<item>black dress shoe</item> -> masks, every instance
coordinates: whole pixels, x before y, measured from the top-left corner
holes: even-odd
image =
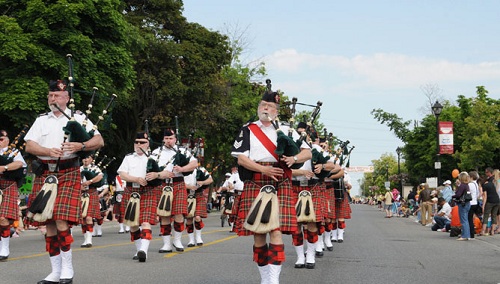
[[[203,243],[198,243],[195,245],[199,246],[203,246]]]
[[[173,245],[177,252],[183,252],[184,250],[184,248],[178,248],[174,246],[176,245]]]
[[[59,284],[71,284],[73,283],[72,278],[68,279],[60,279]]]
[[[329,247],[327,247],[325,248],[329,251],[333,251],[333,246]]]
[[[98,237],[102,237],[102,234],[98,235],[96,236]]]
[[[170,253],[173,251],[171,250],[165,250],[161,249],[160,248],[159,253]]]
[[[146,253],[144,251],[140,250],[141,251],[138,251],[137,255],[139,262],[146,262]]]
[[[196,244],[191,244],[191,243],[186,246],[188,247],[194,247],[195,245]]]
[[[343,239],[340,239],[339,238],[338,243],[343,243]]]
[[[316,251],[315,254],[317,257],[323,257],[324,253],[321,251]]]
[[[8,255],[6,256],[0,256],[0,261],[7,261],[8,257]]]
[[[306,263],[305,266],[305,268],[310,269],[314,269],[315,267],[315,263]]]
[[[294,268],[296,268],[300,269],[305,267],[305,264],[295,264]]]
[[[50,281],[46,280],[40,280],[42,281],[38,281],[37,284],[58,284],[59,282]]]
[[[134,260],[138,260],[140,258],[136,255],[134,255],[132,259]]]

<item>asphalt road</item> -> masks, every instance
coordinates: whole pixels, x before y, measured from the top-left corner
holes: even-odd
[[[413,218],[384,218],[385,214],[368,205],[353,205],[353,218],[348,220],[344,243],[334,244],[334,252],[325,251],[324,257],[316,260],[316,268],[312,270],[293,268],[296,258],[290,236],[285,236],[285,248],[287,260],[284,264],[281,275],[281,283],[441,283],[500,283],[500,236],[482,236],[473,241],[459,242],[445,233],[435,232],[414,222]],[[226,226],[221,228],[219,212],[212,212],[205,221],[206,226],[203,232],[204,247],[188,248],[182,253],[158,254],[158,250],[162,245],[158,225],[153,228],[154,239],[151,243],[146,264],[131,259],[136,249],[128,234],[118,234],[118,225],[114,222],[106,222],[103,227],[104,235],[100,238],[94,238],[92,248],[79,248],[84,239],[79,227],[74,228],[73,261],[75,269],[74,283],[261,283],[257,267],[252,261],[252,237],[236,237]],[[22,233],[21,237],[11,239],[11,252],[8,261],[0,263],[0,283],[35,283],[45,277],[50,271],[50,264],[43,237],[39,231],[29,230]],[[183,244],[187,245],[187,235],[183,235]]]

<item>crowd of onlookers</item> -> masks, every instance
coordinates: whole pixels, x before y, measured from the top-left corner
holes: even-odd
[[[463,172],[459,173],[454,182],[447,180],[435,189],[430,189],[427,183],[422,183],[409,193],[405,200],[397,189],[387,189],[386,194],[380,194],[371,198],[368,203],[386,212],[385,218],[415,216],[417,222],[424,226],[431,227],[431,231],[449,232],[451,237],[459,237],[456,239],[462,241],[474,239],[476,235],[485,236],[500,234],[500,173],[499,169],[486,168],[483,177],[477,171]]]

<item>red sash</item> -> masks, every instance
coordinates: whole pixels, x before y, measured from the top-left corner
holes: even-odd
[[[285,163],[281,161],[280,160],[278,156],[275,152],[275,151],[277,147],[265,134],[258,125],[254,124],[250,124],[248,127],[256,137],[263,145],[269,152],[278,162],[280,166],[284,171],[285,177],[291,179],[292,175],[291,169],[287,167]]]

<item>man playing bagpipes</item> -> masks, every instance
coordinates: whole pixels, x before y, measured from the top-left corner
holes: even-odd
[[[112,201],[111,203],[113,208],[112,210],[116,220],[119,224],[119,229],[118,234],[130,233],[130,226],[124,226],[124,215],[126,203],[123,201],[123,197],[126,186],[126,181],[122,180],[120,176],[116,174],[115,180],[115,184]]]
[[[137,132],[134,143],[134,152],[125,156],[120,166],[117,171],[121,179],[127,182],[127,186],[123,195],[122,202],[127,205],[123,213],[126,225],[130,226],[131,241],[135,243],[136,247],[136,253],[132,259],[142,262],[146,262],[149,245],[152,238],[152,231],[151,226],[156,224],[157,208],[158,197],[161,189],[161,182],[157,185],[152,181],[160,181],[165,178],[163,172],[147,172],[148,162],[149,157],[146,154],[149,148],[149,136],[144,132]]]
[[[14,148],[16,144],[9,146],[10,141],[8,134],[5,130],[0,130],[0,153],[2,153],[0,157],[0,235],[1,239],[0,244],[0,261],[5,261],[8,259],[10,252],[9,246],[10,238],[10,230],[14,221],[19,220],[19,212],[18,199],[19,197],[17,181],[25,175],[25,171],[23,172],[27,165],[18,149]]]
[[[82,232],[84,235],[84,242],[80,247],[92,247],[92,240],[94,229],[93,218],[102,219],[100,212],[100,202],[99,204],[100,195],[96,189],[102,185],[102,180],[104,176],[100,168],[94,164],[94,160],[92,154],[89,157],[82,159],[83,164],[80,168],[82,179],[82,220],[81,224]]]
[[[293,189],[296,202],[296,211],[299,228],[296,233],[292,234],[292,242],[295,248],[297,255],[297,261],[294,268],[301,268],[314,269],[315,265],[315,255],[322,256],[323,253],[321,248],[321,254],[317,253],[320,226],[322,226],[327,210],[325,195],[325,186],[321,176],[315,172],[319,169],[325,171],[326,163],[323,157],[323,152],[313,148],[312,159],[305,162],[301,168],[292,170],[293,175],[292,182]],[[306,123],[300,122],[297,128],[297,132],[301,134],[306,131]],[[305,138],[312,142],[318,138],[314,131]],[[306,241],[306,257],[304,257],[304,238]],[[318,144],[312,143],[311,146],[316,147]],[[302,232],[302,224],[306,225]]]
[[[342,174],[339,178],[335,179],[333,185],[337,193],[336,198],[335,208],[336,212],[336,218],[333,223],[332,237],[332,241],[335,242],[342,243],[344,240],[344,231],[346,227],[345,219],[351,219],[351,208],[349,203],[348,192],[351,188],[350,178],[343,167]]]
[[[231,225],[231,232],[236,232],[241,228],[243,224],[239,222],[237,217],[239,205],[244,187],[244,183],[241,180],[239,175],[237,166],[233,166],[231,169],[231,175],[229,179],[229,183],[232,184],[233,189],[234,193],[234,197],[233,204],[231,209],[231,213],[228,220]]]
[[[213,184],[213,179],[209,172],[202,166],[198,166],[190,175],[184,177],[187,190],[191,193],[188,196],[188,212],[186,218],[186,229],[189,238],[188,247],[201,246],[204,244],[201,236],[204,225],[202,218],[208,218],[207,207],[208,188],[212,182]]]
[[[238,217],[244,224],[243,228],[237,232],[239,236],[254,235],[253,259],[258,265],[262,283],[278,283],[281,266],[285,259],[284,247],[282,233],[291,234],[297,230],[297,224],[295,210],[292,197],[291,176],[290,168],[296,163],[302,163],[311,158],[310,149],[305,143],[296,155],[284,154],[280,157],[275,153],[277,146],[284,147],[277,144],[279,134],[272,122],[277,118],[279,105],[279,94],[269,90],[264,93],[258,107],[259,120],[243,126],[232,147],[232,155],[238,159],[240,179],[245,182],[238,213]],[[293,133],[294,140],[298,139],[298,133]],[[266,240],[268,233],[270,237],[269,246]],[[284,126],[282,131],[287,132],[288,128]]]
[[[70,100],[66,82],[61,80],[50,81],[47,99],[51,111],[38,117],[24,138],[26,142],[26,151],[38,157],[33,163],[33,170],[37,175],[34,181],[32,193],[29,198],[28,211],[33,215],[30,223],[35,226],[46,225],[46,247],[50,257],[52,272],[43,280],[37,283],[72,283],[73,273],[71,244],[73,240],[69,227],[80,222],[80,206],[81,180],[79,159],[77,153],[84,151],[93,151],[103,146],[104,142],[99,132],[95,130],[93,137],[84,142],[71,142],[66,140],[64,128],[68,123],[68,117],[72,114],[72,119],[81,124],[85,118],[85,114],[75,113],[66,106]],[[85,131],[93,131],[94,125],[88,121]]]
[[[159,158],[158,164],[164,168],[161,174],[163,180],[166,180],[166,184],[161,195],[166,196],[165,200],[169,200],[168,204],[164,204],[169,210],[162,210],[159,212],[160,220],[160,234],[163,240],[163,246],[160,248],[159,253],[167,253],[172,252],[172,244],[171,235],[173,235],[173,245],[178,252],[185,251],[181,241],[182,233],[184,229],[184,219],[187,214],[187,193],[184,175],[190,173],[198,167],[198,160],[190,154],[188,150],[178,145],[176,134],[171,128],[164,131],[163,145],[153,151],[152,155]],[[173,232],[171,222],[172,216],[174,221]]]
[[[225,176],[225,180],[222,185],[218,190],[218,193],[220,193],[223,210],[221,213],[221,225],[224,226],[226,219],[227,221],[229,226],[233,226],[233,224],[231,224],[231,221],[234,222],[234,220],[229,220],[229,215],[232,214],[233,206],[235,198],[234,197],[235,193],[234,192],[234,185],[232,181],[231,180],[231,173],[226,173]]]

